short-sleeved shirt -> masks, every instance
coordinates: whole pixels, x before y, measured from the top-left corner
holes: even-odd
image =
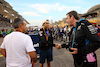
[[[6,50],[6,66],[9,67],[31,67],[31,62],[30,57],[28,53],[29,52],[35,51],[35,48],[33,47],[33,43],[30,37],[30,36],[27,35],[23,33],[16,31],[14,32],[13,32],[10,34],[9,34],[5,37],[1,46],[1,48]]]

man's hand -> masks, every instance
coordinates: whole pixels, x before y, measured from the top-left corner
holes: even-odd
[[[34,67],[36,64],[36,62],[32,62],[32,67]]]
[[[5,57],[6,57],[6,50],[1,48],[0,49],[0,53]]]
[[[37,58],[36,51],[31,51],[33,52],[28,52],[28,54],[29,54],[32,61],[32,66],[35,65],[35,64],[37,60]]]
[[[61,49],[62,48],[61,44],[56,44],[55,47],[57,49]]]
[[[76,48],[71,48],[70,49],[74,51],[72,52],[68,52],[71,54],[77,54],[78,53],[78,49]]]

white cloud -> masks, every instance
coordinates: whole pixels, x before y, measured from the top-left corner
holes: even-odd
[[[31,23],[26,26],[37,26],[41,27],[42,25],[42,21],[40,20],[28,20],[29,23]]]
[[[90,8],[86,8],[82,10],[81,9],[81,13],[85,13],[91,8],[89,7]]]
[[[38,4],[30,5],[31,7],[36,9],[42,13],[49,13],[49,11],[56,10],[60,4],[58,3],[54,4]]]
[[[61,6],[61,8],[60,6],[58,10],[60,11],[64,11],[66,8],[66,6]]]
[[[41,27],[43,23],[43,20],[26,20],[31,24],[26,25],[29,26],[37,26]],[[47,20],[48,18],[51,24],[51,21],[52,20],[52,22],[56,20],[55,19],[51,19],[53,17],[48,17]]]
[[[50,17],[47,19],[51,20],[53,18]]]
[[[22,12],[23,15],[34,16],[42,16],[34,12]]]
[[[73,0],[79,2],[84,1],[82,0]]]
[[[57,11],[55,10],[62,11],[68,11],[80,9],[80,6],[66,6],[62,5],[62,6],[58,3],[54,4],[38,4],[30,5],[30,7],[34,8],[41,12],[42,13],[49,13],[51,11]]]
[[[80,6],[61,6],[60,8],[59,6],[59,11],[68,11],[80,9]]]

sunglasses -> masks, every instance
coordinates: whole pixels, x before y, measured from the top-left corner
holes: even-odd
[[[45,23],[48,24],[50,23]]]

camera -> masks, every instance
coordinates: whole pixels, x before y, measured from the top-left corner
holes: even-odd
[[[61,48],[66,48],[67,49],[68,47],[70,52],[72,52],[74,51],[69,48],[78,48],[77,47],[77,45],[74,41],[74,45],[72,47],[72,41],[68,42],[67,42],[61,45],[63,47]]]

